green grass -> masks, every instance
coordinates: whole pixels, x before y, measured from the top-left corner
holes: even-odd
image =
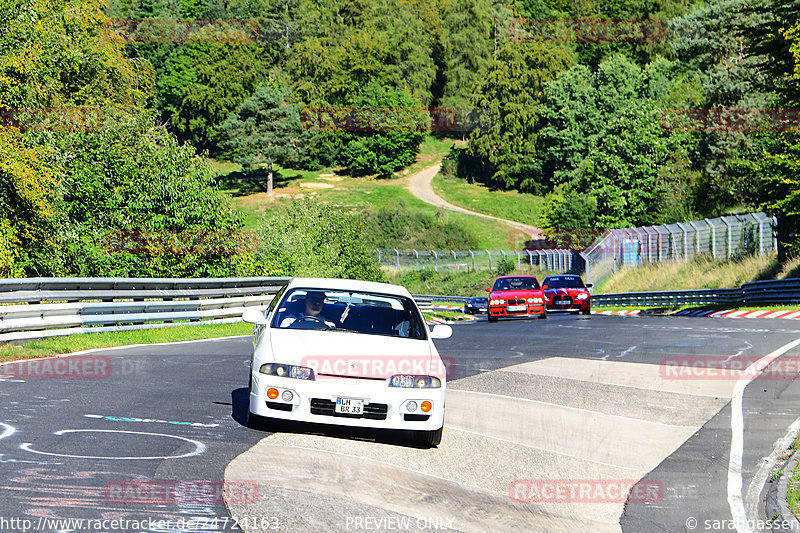
[[[142,344],[161,343],[253,334],[253,325],[242,322],[227,324],[216,324],[189,326],[179,326],[145,330],[90,333],[38,340],[19,345],[8,344],[0,345],[0,362],[70,353],[89,349]]]
[[[441,197],[450,203],[470,210],[534,226],[538,224],[544,200],[543,197],[515,191],[506,191],[494,190],[480,184],[471,184],[459,178],[444,176],[440,174],[435,177],[432,184],[434,191]]]
[[[782,279],[800,276],[800,258],[796,258],[785,265],[777,265],[777,259],[773,256],[754,256],[728,261],[716,261],[704,255],[688,262],[645,264],[635,267],[623,268],[605,280],[594,290],[598,293],[610,293],[698,289],[709,288],[735,288],[747,282],[769,279]]]
[[[266,171],[262,167],[246,173],[235,163],[212,161],[212,168],[217,174],[217,182],[221,190],[231,195],[234,206],[245,214],[245,229],[255,230],[261,214],[275,202],[283,202],[302,197],[312,196],[333,204],[354,209],[378,208],[395,204],[404,200],[410,208],[443,217],[457,224],[477,238],[477,249],[511,249],[516,243],[516,234],[513,228],[501,222],[488,220],[475,216],[443,210],[425,203],[413,196],[406,188],[407,176],[439,161],[449,150],[454,141],[428,136],[422,144],[416,164],[388,179],[375,179],[368,177],[355,178],[344,174],[341,169],[325,169],[318,171],[298,171],[274,166],[274,193],[271,197],[266,195]]]
[[[796,517],[800,517],[800,461],[795,466],[788,483],[787,502],[791,511]],[[795,451],[800,445],[800,435],[798,435],[790,449]]]

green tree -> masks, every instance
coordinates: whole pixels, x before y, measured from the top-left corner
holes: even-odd
[[[288,165],[298,161],[311,133],[301,125],[298,107],[292,104],[290,92],[286,89],[278,89],[267,87],[259,87],[253,96],[243,102],[235,113],[227,119],[221,127],[224,137],[223,146],[228,150],[235,160],[247,168],[263,162],[267,163],[268,175],[267,194],[273,193],[273,163]]]

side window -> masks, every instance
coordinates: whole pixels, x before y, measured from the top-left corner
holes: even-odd
[[[267,316],[271,315],[274,309],[281,300],[282,299],[288,285],[288,284],[282,287],[275,296],[269,304]]]

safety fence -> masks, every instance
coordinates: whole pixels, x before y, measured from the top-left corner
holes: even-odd
[[[496,270],[501,263],[511,262],[517,270],[560,272],[583,272],[585,262],[578,251],[565,249],[533,250],[468,250],[464,251],[450,250],[424,250],[374,249],[373,256],[381,266],[405,270],[426,270],[443,271]]]

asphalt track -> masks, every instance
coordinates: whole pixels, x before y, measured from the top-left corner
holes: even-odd
[[[719,357],[754,361],[800,338],[800,326],[781,320],[716,320],[697,318],[551,315],[548,320],[517,320],[456,325],[452,339],[435,342],[451,366],[444,439],[436,450],[418,449],[393,432],[345,431],[316,426],[290,426],[275,434],[245,428],[244,421],[250,339],[238,338],[109,350],[65,358],[82,364],[6,367],[0,379],[0,531],[209,531],[238,530],[232,516],[245,531],[625,531],[748,531],[743,520],[763,515],[772,449],[797,418],[798,386],[789,374],[747,384],[742,373],[702,380],[672,375],[663,366],[673,358]],[[738,470],[735,451],[737,382],[741,393],[742,453]],[[640,498],[614,492],[620,485],[646,479]],[[569,495],[569,489],[582,483],[592,491]],[[228,506],[217,491],[228,480]],[[775,361],[800,355],[793,347]],[[563,491],[540,497],[555,486]]]

